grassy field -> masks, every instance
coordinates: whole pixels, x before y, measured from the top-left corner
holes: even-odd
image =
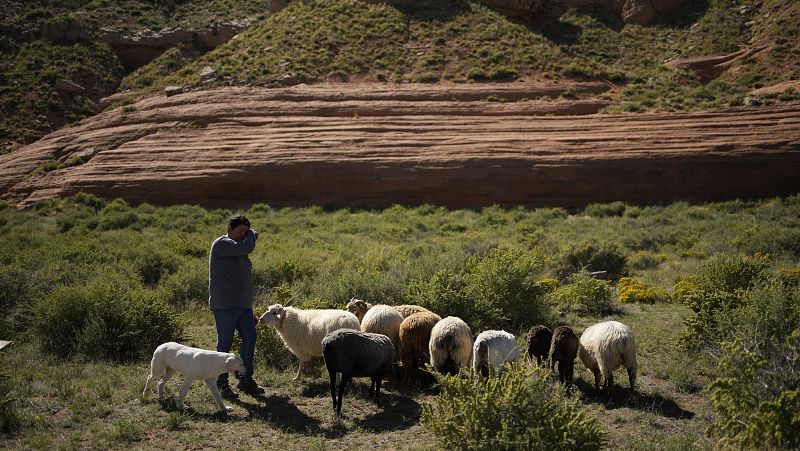
[[[476,333],[489,328],[505,328],[521,338],[532,323],[569,324],[578,332],[601,319],[617,319],[629,325],[637,336],[639,367],[636,393],[629,393],[623,370],[617,372],[618,389],[610,400],[593,393],[591,373],[577,362],[575,395],[580,409],[598,420],[610,448],[652,449],[653,442],[666,449],[709,448],[737,443],[736,435],[705,432],[731,415],[709,384],[727,374],[717,362],[732,358],[723,342],[745,328],[750,307],[779,330],[758,332],[766,343],[773,335],[784,349],[794,349],[782,337],[800,325],[800,197],[754,201],[736,201],[699,205],[632,206],[619,203],[592,205],[581,211],[489,207],[479,210],[449,210],[433,206],[366,209],[309,207],[276,209],[259,203],[243,210],[262,235],[253,256],[257,311],[276,301],[297,306],[342,308],[352,295],[379,304],[419,303],[443,315],[461,315]],[[381,448],[440,448],[439,438],[420,419],[424,406],[439,403],[438,389],[388,380],[382,410],[367,401],[368,382],[362,379],[345,399],[342,419],[334,417],[321,360],[298,381],[291,381],[296,360],[289,358],[273,329],[260,329],[255,377],[268,388],[263,399],[242,395],[228,418],[217,414],[209,392],[199,383],[188,393],[188,411],[178,412],[173,405],[179,382],[172,381],[165,403],[141,394],[153,345],[167,338],[206,348],[214,347],[213,317],[205,306],[208,244],[223,232],[231,211],[187,206],[135,206],[82,195],[20,212],[5,204],[0,210],[0,307],[7,313],[0,323],[0,337],[16,342],[0,354],[3,432],[0,447],[29,449],[234,447],[298,449]],[[666,296],[629,302],[615,280],[627,275]],[[715,286],[704,296],[685,297],[675,284],[693,274]],[[581,268],[619,273],[608,281],[581,277]],[[743,416],[771,405],[764,403],[732,410]],[[120,324],[167,331],[156,337]],[[726,309],[711,302],[728,292]],[[102,318],[105,322],[86,322],[88,316]],[[179,320],[168,324],[159,315]],[[771,353],[755,353],[770,361]]]

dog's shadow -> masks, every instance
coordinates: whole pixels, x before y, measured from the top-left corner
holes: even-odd
[[[637,391],[633,392],[628,388],[615,385],[612,390],[612,394],[610,398],[602,391],[599,393],[596,392],[593,385],[582,380],[574,379],[574,387],[580,391],[582,399],[586,402],[598,402],[604,404],[605,410],[612,410],[625,407],[645,411],[651,412],[664,417],[679,419],[691,419],[695,416],[694,412],[688,411],[682,408],[674,401],[659,395],[648,395]]]
[[[217,410],[212,413],[195,410],[192,406],[185,402],[183,410],[176,406],[176,400],[172,397],[165,397],[167,398],[157,400],[162,410],[169,413],[179,413],[195,419],[199,419],[211,422],[226,422],[234,419],[225,412]]]

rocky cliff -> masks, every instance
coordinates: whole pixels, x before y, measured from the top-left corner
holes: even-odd
[[[596,115],[606,103],[596,100],[525,101],[543,96],[556,97],[563,86],[514,83],[485,86],[465,85],[303,85],[283,89],[229,88],[147,98],[135,104],[102,113],[79,126],[60,130],[22,149],[0,157],[0,198],[22,204],[82,192],[152,204],[195,203],[212,206],[263,202],[282,205],[321,204],[383,205],[432,203],[454,207],[474,207],[493,204],[581,206],[591,202],[619,200],[629,202],[698,201],[786,194],[800,192],[800,104],[712,112],[624,115]],[[603,91],[601,83],[569,86],[571,92],[580,94]]]

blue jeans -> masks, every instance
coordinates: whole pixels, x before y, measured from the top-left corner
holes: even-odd
[[[244,375],[237,375],[241,378],[252,378],[253,372],[253,361],[256,338],[256,325],[251,307],[246,309],[229,310],[213,309],[215,320],[217,336],[217,346],[216,350],[219,352],[230,352],[232,346],[234,335],[234,331],[238,331],[241,341],[241,347],[240,352],[246,371]],[[219,375],[217,382],[219,384],[228,383],[228,372]]]

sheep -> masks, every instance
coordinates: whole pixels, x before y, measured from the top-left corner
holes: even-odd
[[[531,362],[535,356],[538,365],[542,365],[543,359],[547,357],[548,352],[551,346],[552,332],[549,328],[543,325],[536,325],[531,327],[526,337],[528,361]]]
[[[521,353],[514,335],[501,330],[488,330],[482,332],[477,336],[473,345],[473,369],[480,371],[483,376],[488,376],[488,368],[490,365],[495,373],[499,373],[503,364],[507,362],[516,362],[520,357]]]
[[[366,312],[359,328],[363,332],[377,333],[385,335],[391,340],[395,350],[395,361],[398,360],[399,340],[399,331],[403,318],[399,312],[390,306],[386,305],[376,305]]]
[[[458,317],[446,317],[434,325],[431,334],[429,345],[430,364],[436,371],[454,375],[458,373],[461,367],[465,367],[470,364],[472,349],[472,334],[468,325]]]
[[[313,357],[322,355],[322,347],[321,342],[326,334],[339,329],[359,329],[359,322],[357,317],[352,313],[340,310],[305,310],[274,304],[269,307],[259,320],[259,324],[273,325],[287,347],[299,360],[299,366],[293,380],[297,380],[304,364]]]
[[[415,313],[405,318],[400,325],[399,334],[399,344],[400,342],[399,354],[403,369],[406,377],[410,376],[412,371],[418,368],[422,362],[427,362],[430,358],[428,347],[432,329],[436,323],[440,321],[441,317],[429,311]]]
[[[340,329],[326,335],[322,341],[323,357],[329,374],[331,395],[333,402],[333,408],[337,415],[341,414],[342,399],[346,386],[352,377],[370,377],[372,382],[370,387],[369,396],[380,406],[379,395],[382,379],[391,369],[394,352],[392,344],[388,337],[382,334],[360,332],[356,330]],[[338,400],[336,390],[336,372],[342,372],[341,380],[338,389]]]
[[[616,321],[608,321],[593,325],[586,329],[580,337],[579,346],[579,352],[580,358],[584,365],[592,371],[595,379],[595,388],[599,393],[599,381],[601,373],[604,379],[604,388],[609,396],[613,382],[613,371],[620,366],[624,365],[628,372],[630,387],[633,392],[637,369],[635,336],[628,326]]]
[[[559,381],[566,384],[567,386],[571,386],[573,381],[574,365],[578,350],[578,339],[572,329],[566,326],[559,326],[554,329],[552,341],[549,352],[550,364],[551,371],[554,370],[556,362],[558,362]]]
[[[429,310],[423,307],[416,305],[399,305],[395,306],[391,306],[395,309],[401,314],[404,319],[408,317],[413,314],[421,312],[428,312]]]
[[[367,311],[373,307],[373,305],[363,300],[353,297],[347,305],[346,310],[353,314],[358,318],[359,322],[363,320],[363,318]]]

